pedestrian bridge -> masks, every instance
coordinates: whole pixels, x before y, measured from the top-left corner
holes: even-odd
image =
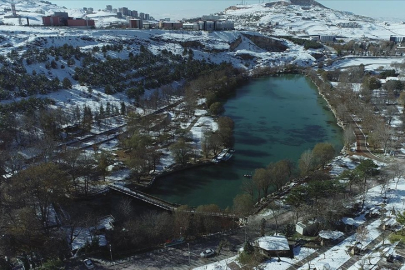
[[[128,188],[117,185],[112,185],[112,184],[108,186],[110,190],[112,190],[131,197],[145,202],[147,203],[168,211],[175,211],[179,205],[168,202],[158,198],[142,192],[129,189]]]
[[[144,192],[132,190],[128,188],[117,185],[110,184],[108,187],[109,189],[131,197],[142,201],[168,211],[173,212],[181,205],[168,202],[161,199],[145,193]],[[222,212],[224,211],[218,212],[196,212],[194,208],[190,210],[184,212],[201,215],[208,216],[216,217],[237,218],[238,216],[232,213]]]

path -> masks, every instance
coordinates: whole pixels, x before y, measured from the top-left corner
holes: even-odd
[[[362,256],[366,255],[372,252],[376,246],[378,244],[383,241],[383,240],[385,236],[382,234],[381,234],[366,246],[363,250],[367,251],[360,255]],[[359,261],[360,257],[356,255],[353,255],[350,260],[346,261],[344,264],[339,267],[339,269],[346,270],[350,268],[352,266],[357,262]]]
[[[382,159],[374,155],[369,149],[367,145],[367,138],[356,120],[355,120],[352,115],[353,123],[354,133],[356,137],[356,141],[357,149],[356,148],[357,153],[368,158],[382,162],[384,162]]]

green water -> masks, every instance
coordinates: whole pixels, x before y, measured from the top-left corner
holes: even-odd
[[[289,159],[296,163],[303,151],[313,148],[317,142],[331,142],[339,152],[342,147],[342,131],[336,124],[336,120],[327,107],[326,103],[318,93],[312,82],[302,75],[283,75],[279,77],[271,77],[256,79],[238,89],[235,96],[227,101],[224,115],[231,117],[235,123],[235,154],[228,162],[181,172],[159,179],[149,193],[171,202],[196,206],[203,204],[216,204],[223,208],[232,205],[233,198],[241,191],[240,186],[244,179],[243,175],[253,173],[255,169],[267,166],[271,162],[276,162],[282,159]]]

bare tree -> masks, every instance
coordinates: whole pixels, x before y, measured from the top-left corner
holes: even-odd
[[[304,176],[308,174],[313,168],[314,158],[313,154],[311,150],[306,150],[308,151],[303,152],[299,160],[299,168],[301,172],[301,175]]]
[[[358,227],[356,231],[356,241],[360,242],[363,246],[365,244],[363,243],[369,239],[369,231],[365,225],[362,225]]]
[[[274,219],[275,225],[275,231],[276,235],[278,233],[279,223],[279,217],[282,212],[282,208],[280,204],[274,201],[272,201],[269,205],[269,209],[271,210],[273,219]]]
[[[350,125],[348,125],[344,130],[344,135],[343,133],[344,140],[344,144],[346,149],[350,149],[350,147],[355,141],[356,143],[356,139],[353,127]]]

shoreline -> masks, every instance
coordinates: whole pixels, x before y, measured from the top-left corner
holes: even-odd
[[[311,82],[316,86],[318,94],[322,97],[327,104],[328,107],[333,114],[336,120],[336,124],[344,131],[346,126],[343,121],[339,118],[336,112],[336,110],[331,104],[326,96],[323,92],[320,87],[312,77],[306,74],[305,76],[309,78],[310,78]],[[339,153],[344,154],[347,150],[344,143],[343,142],[343,147],[339,152]],[[337,156],[339,156],[338,154]]]

